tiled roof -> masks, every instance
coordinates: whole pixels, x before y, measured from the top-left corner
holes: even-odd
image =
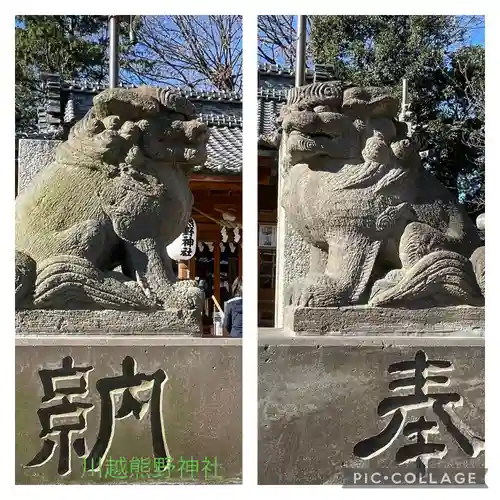
[[[218,126],[216,127],[210,127],[210,134],[207,146],[207,160],[203,170],[214,172],[229,174],[237,174],[242,172],[242,144],[243,142],[241,126]]]
[[[242,97],[241,93],[232,91],[210,91],[187,89],[176,88],[191,100],[206,100],[236,102],[242,102]],[[93,95],[105,90],[109,87],[101,85],[91,85],[84,81],[69,81],[57,83],[62,90],[81,92],[87,92]],[[120,87],[125,88],[134,88],[137,86],[131,85],[120,84]],[[46,82],[49,84],[53,82],[53,80]]]
[[[266,74],[279,75],[283,76],[294,77],[295,73],[295,68],[279,65],[270,64],[266,63],[261,63],[263,64],[259,64],[258,69],[259,76]],[[309,78],[313,79],[317,71],[307,68],[305,74],[306,72],[306,79]]]
[[[276,120],[285,101],[285,99],[269,98],[259,95],[258,102],[258,144],[260,149],[278,149],[279,135]]]
[[[242,94],[233,92],[185,90],[179,89],[194,105],[198,113],[198,117],[211,129],[208,145],[208,160],[202,170],[219,173],[236,174],[242,172]],[[106,88],[81,82],[60,82],[58,75],[43,75],[46,95],[45,105],[39,109],[39,127],[42,134],[56,138],[64,138],[73,124],[84,116],[91,106],[93,96]],[[259,87],[258,92],[258,134],[259,148],[274,151],[278,149],[279,136],[276,121],[281,108],[286,101],[288,90],[294,86],[295,70],[292,68],[266,64],[261,64],[258,68]],[[306,82],[333,79],[327,67],[316,66],[315,70],[306,69]],[[123,86],[127,88],[134,86]]]
[[[210,91],[186,90],[179,89],[182,93],[192,101],[200,100],[203,101],[217,101],[235,102],[242,103],[242,97],[241,93],[236,92],[218,91]]]
[[[275,128],[275,121],[278,116],[283,105],[286,101],[288,91],[275,91],[269,92],[268,89],[259,89],[258,94],[258,115],[259,119],[258,123],[259,129],[259,134],[264,134],[272,132]]]
[[[295,72],[294,68],[267,64],[260,64],[258,68],[258,78],[259,82],[258,95],[258,133],[259,149],[274,150],[278,149],[279,138],[279,134],[276,120],[284,103],[286,102],[289,89],[295,86]],[[333,78],[329,67],[316,65],[315,70],[309,69],[306,70],[305,77],[307,83],[311,83],[316,80],[328,80]]]
[[[212,173],[231,174],[242,173],[242,95],[235,92],[181,91],[193,103],[198,113],[198,118],[204,122],[209,128],[210,133],[207,147],[208,156],[205,165],[196,170]],[[91,107],[93,96],[108,87],[91,86],[80,82],[60,82],[57,75],[46,75],[45,85],[46,95],[46,104],[39,109],[39,128],[42,133],[62,138],[66,137],[70,127],[77,121],[83,117]],[[133,88],[133,86],[122,86],[128,88]]]

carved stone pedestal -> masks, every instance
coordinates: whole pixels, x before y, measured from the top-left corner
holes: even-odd
[[[187,483],[208,484],[241,482],[242,462],[241,389],[241,339],[200,339],[189,337],[127,336],[97,335],[17,337],[16,345],[16,484],[129,484],[146,483],[167,484]]]
[[[285,308],[285,329],[298,335],[348,335],[385,336],[389,335],[416,336],[459,336],[476,337],[484,335],[484,308],[465,306],[422,309],[402,309],[362,306],[355,306],[323,308],[297,307],[289,306]]]
[[[202,320],[200,311],[193,309],[168,309],[157,311],[144,311],[88,310],[26,310],[16,311],[16,334],[21,335],[71,334],[99,335],[104,334],[119,334],[184,335],[201,336],[202,330]]]
[[[484,337],[466,337],[455,331],[455,337],[436,336],[431,327],[425,337],[394,336],[394,330],[381,338],[379,329],[376,336],[360,335],[298,336],[278,330],[262,331],[259,338],[259,484],[342,484],[349,468],[371,473],[378,470],[439,471],[443,469],[483,471],[484,465]],[[482,330],[483,324],[471,322],[467,328]]]

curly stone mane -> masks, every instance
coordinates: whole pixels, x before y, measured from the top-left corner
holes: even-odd
[[[149,160],[145,158],[140,147],[141,138],[148,129],[152,119],[173,116],[186,120],[192,119],[195,114],[194,106],[176,90],[147,87],[140,87],[136,89],[108,89],[93,99],[93,106],[82,119],[72,127],[67,141],[59,146],[56,155],[56,161],[68,165],[75,165],[97,170],[103,170],[113,177],[120,168],[129,166],[138,168],[146,166]]]

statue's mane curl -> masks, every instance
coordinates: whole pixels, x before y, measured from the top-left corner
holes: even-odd
[[[67,141],[60,145],[56,154],[56,161],[65,164],[106,171],[111,175],[115,175],[122,166],[143,167],[150,161],[142,154],[139,146],[142,135],[149,125],[149,121],[156,116],[177,113],[189,120],[195,113],[194,105],[174,89],[143,86],[135,89],[109,89],[94,97],[93,106],[82,119],[72,127]]]

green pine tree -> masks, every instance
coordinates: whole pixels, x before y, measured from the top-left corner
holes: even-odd
[[[16,119],[16,134],[35,132],[36,128],[37,114],[36,109],[43,101],[40,74],[44,72],[59,74],[63,79],[81,78],[97,84],[103,83],[107,76],[106,58],[107,50],[107,16],[16,16],[15,41],[15,81]]]

